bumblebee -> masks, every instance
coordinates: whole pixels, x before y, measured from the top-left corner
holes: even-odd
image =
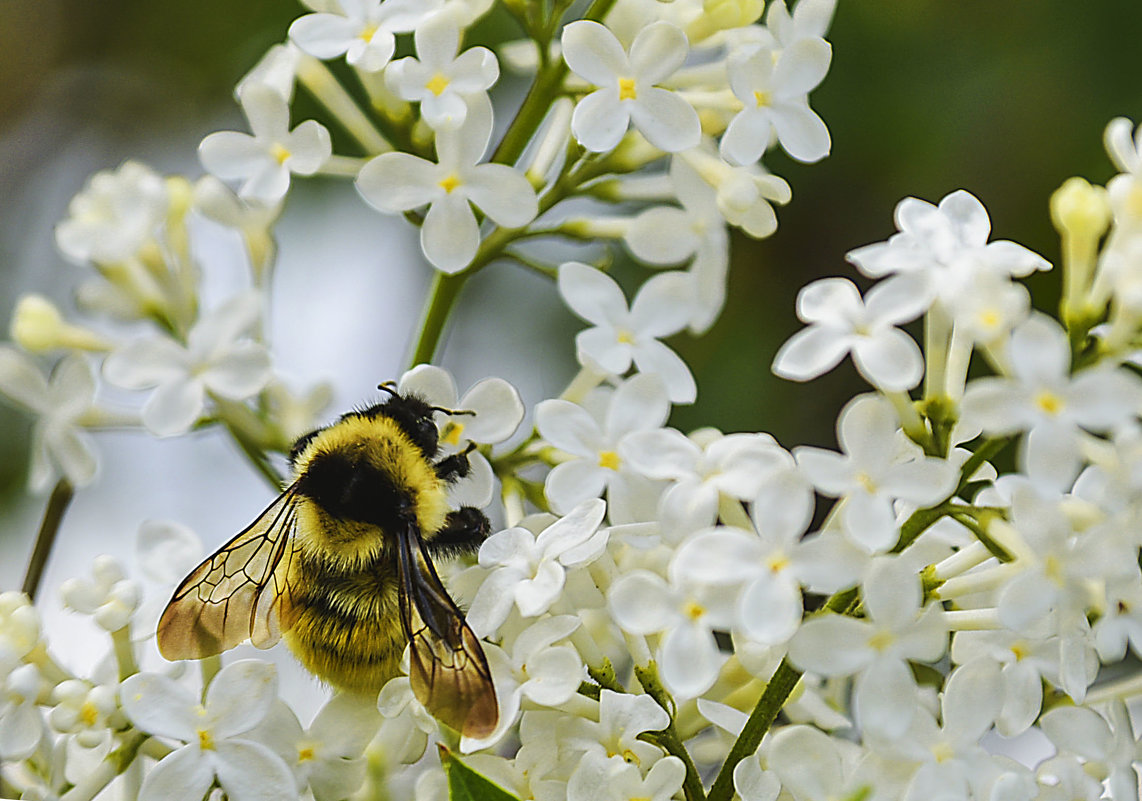
[[[477,508],[448,509],[447,488],[470,471],[466,450],[440,459],[434,412],[461,413],[432,406],[415,394],[401,394],[389,382],[378,387],[390,394],[384,402],[341,416],[335,423],[300,437],[290,452],[292,482],[253,523],[193,570],[175,591],[157,626],[159,652],[169,660],[200,658],[221,653],[248,638],[261,649],[283,639],[308,670],[335,687],[350,692],[374,694],[399,671],[404,648],[409,645],[409,675],[414,694],[436,718],[465,735],[480,738],[493,732],[499,716],[490,672],[482,647],[436,572],[431,558],[474,553],[491,529],[487,518]]]

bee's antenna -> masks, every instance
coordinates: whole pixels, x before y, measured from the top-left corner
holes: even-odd
[[[450,415],[468,415],[475,416],[476,412],[472,410],[456,410],[433,406],[434,407],[430,407],[431,411],[444,413]]]
[[[394,397],[398,397],[398,393],[396,389],[396,383],[390,380],[378,384],[377,389],[382,390]]]

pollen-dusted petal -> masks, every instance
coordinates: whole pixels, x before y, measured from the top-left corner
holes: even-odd
[[[146,775],[141,786],[138,797],[139,801],[200,801],[206,795],[214,781],[214,770],[205,754],[195,747],[188,746],[176,750],[159,761]]]
[[[479,227],[467,198],[454,193],[437,199],[428,209],[420,235],[421,246],[427,258],[437,269],[449,274],[455,273],[467,266],[476,254],[480,241]]]
[[[630,72],[630,64],[621,44],[611,31],[598,22],[582,20],[570,23],[564,27],[561,38],[563,58],[573,72],[597,86],[608,86],[614,83],[619,76],[623,76]]]
[[[127,678],[121,686],[120,697],[124,712],[137,728],[150,734],[190,742],[197,742],[197,732],[202,719],[194,713],[198,706],[197,699],[186,689],[168,677],[152,673],[140,673]]]
[[[626,105],[620,102],[617,90],[608,87],[598,89],[585,97],[576,105],[572,114],[571,129],[576,139],[588,150],[595,152],[605,152],[611,150],[618,145],[630,124],[630,112]]]
[[[439,185],[440,172],[436,164],[406,153],[387,153],[376,157],[364,165],[357,176],[356,187],[366,201],[382,212],[395,213],[406,211],[432,202],[441,196],[443,191]]]
[[[208,715],[215,727],[216,737],[230,737],[250,730],[266,717],[277,695],[277,674],[273,665],[264,661],[255,659],[246,659],[234,662],[224,667],[214,678],[207,690],[205,704]]]
[[[282,759],[263,744],[244,740],[232,740],[219,747],[212,757],[219,783],[231,801],[276,801],[297,794],[297,785],[292,772]]]
[[[689,47],[689,42],[684,32],[674,24],[664,21],[657,21],[643,28],[634,39],[630,49],[630,58],[631,72],[647,85],[656,85],[671,75],[681,67],[687,58]]]
[[[629,105],[630,119],[651,145],[667,152],[678,152],[698,146],[701,136],[701,125],[697,112],[688,102],[676,93],[656,87],[640,88],[638,101]]]

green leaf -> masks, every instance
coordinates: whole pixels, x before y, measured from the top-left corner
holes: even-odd
[[[508,792],[487,778],[473,770],[457,759],[447,747],[438,744],[441,762],[444,768],[448,781],[450,801],[521,801],[518,797]]]

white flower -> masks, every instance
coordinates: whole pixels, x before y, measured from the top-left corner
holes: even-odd
[[[792,47],[796,42],[806,39],[820,39],[826,34],[835,11],[836,0],[799,0],[791,16],[784,0],[777,0],[769,5],[766,18],[766,26],[782,47]]]
[[[356,792],[364,780],[366,767],[363,751],[375,734],[380,723],[380,717],[375,707],[356,696],[339,693],[335,695],[318,711],[307,731],[303,729],[293,711],[283,701],[276,701],[266,718],[247,735],[252,739],[269,746],[294,772],[299,793],[309,786],[315,801],[341,801]]]
[[[923,456],[916,447],[903,460],[898,453],[897,419],[889,403],[878,396],[861,396],[848,404],[838,420],[837,437],[844,454],[806,446],[794,448],[794,455],[803,473],[823,494],[844,499],[841,520],[846,536],[871,553],[886,551],[895,544],[899,535],[893,503],[897,498],[921,508],[933,505],[947,497],[955,487],[957,472],[952,464],[944,460]]]
[[[245,292],[199,320],[188,333],[186,347],[162,335],[138,340],[112,353],[104,362],[104,374],[111,383],[130,389],[157,387],[143,407],[142,418],[148,429],[159,437],[185,433],[203,413],[207,391],[232,400],[242,400],[260,391],[271,378],[270,356],[264,345],[240,338],[254,323],[260,313],[258,295]]]
[[[488,748],[499,742],[519,719],[523,699],[542,706],[559,707],[575,695],[584,676],[582,660],[575,648],[569,644],[555,645],[557,641],[566,638],[580,625],[580,618],[572,615],[559,615],[540,619],[515,637],[510,654],[495,645],[485,644],[484,648],[494,680],[499,708],[499,721],[495,731],[483,740],[462,739],[461,748],[466,752]]]
[[[773,735],[765,751],[767,762],[783,787],[796,798],[805,801],[824,801],[828,799],[849,798],[862,792],[857,777],[852,776],[851,766],[847,766],[836,741],[824,732],[806,725],[795,725],[782,728]],[[756,760],[740,763],[756,765]],[[739,774],[735,769],[735,784]]]
[[[833,613],[806,621],[791,641],[788,657],[800,668],[829,676],[855,675],[854,702],[857,720],[864,730],[892,739],[899,737],[907,730],[917,707],[917,688],[907,660],[932,663],[944,653],[947,635],[938,603],[921,608],[922,592],[920,579],[900,560],[887,558],[874,563],[862,586],[862,599],[866,616],[862,620]]]
[[[35,665],[24,664],[0,679],[0,758],[9,761],[18,761],[31,756],[35,751],[43,734],[43,721],[36,703],[43,682]]]
[[[390,90],[405,100],[419,102],[422,117],[433,129],[454,128],[463,124],[467,115],[467,97],[487,91],[499,78],[499,67],[495,55],[485,47],[472,47],[457,55],[460,42],[458,26],[450,14],[439,13],[432,16],[417,28],[414,37],[418,58],[408,57],[393,62],[384,73],[386,83]]]
[[[243,89],[240,98],[252,135],[234,131],[215,132],[204,138],[199,147],[200,159],[207,170],[222,179],[241,181],[240,195],[272,204],[283,198],[289,189],[291,174],[312,175],[327,161],[333,151],[328,130],[315,120],[308,120],[289,131],[289,108],[285,99],[274,89],[263,84],[251,83]]]
[[[702,694],[711,687],[725,658],[719,651],[713,631],[726,631],[733,626],[737,588],[686,582],[673,567],[669,584],[657,574],[644,570],[634,570],[619,577],[608,590],[608,607],[615,622],[626,631],[639,635],[663,633],[656,657],[664,683],[678,698],[691,698]]]
[[[330,59],[345,54],[347,62],[367,72],[378,72],[388,64],[395,50],[395,34],[411,32],[429,15],[441,7],[442,0],[340,0],[340,13],[318,13],[305,15],[294,21],[289,30],[290,39],[302,50],[319,59]]]
[[[0,593],[0,673],[5,673],[9,671],[41,643],[39,618],[37,610],[23,593],[12,591]]]
[[[215,781],[233,801],[259,801],[296,796],[296,782],[287,764],[267,746],[249,739],[249,733],[268,715],[277,693],[277,677],[271,664],[258,660],[241,660],[227,665],[213,678],[202,705],[190,691],[163,675],[142,672],[126,679],[121,686],[122,709],[137,728],[150,734],[186,743],[159,761],[144,779],[138,798],[142,801],[201,801]]]
[[[655,374],[661,378],[672,403],[692,403],[697,395],[693,377],[684,361],[659,339],[676,333],[686,326],[693,315],[694,282],[683,272],[669,272],[658,275],[645,282],[628,309],[623,292],[615,281],[597,269],[578,262],[567,262],[560,267],[558,281],[560,293],[573,312],[596,327],[584,330],[576,336],[577,355],[580,363],[616,376],[625,374],[633,362],[640,372]]]
[[[605,689],[600,693],[598,722],[581,718],[572,719],[566,733],[562,733],[561,744],[567,750],[583,754],[568,783],[569,797],[573,788],[600,787],[600,777],[604,778],[620,765],[630,762],[646,768],[662,757],[662,752],[655,746],[638,739],[638,735],[644,732],[662,730],[670,724],[670,716],[648,695],[634,695],[618,693]],[[586,791],[575,795],[586,800],[590,796]]]
[[[653,429],[632,433],[623,440],[619,456],[647,478],[673,481],[659,501],[660,520],[666,540],[679,539],[682,535],[714,524],[722,495],[742,501],[753,501],[770,475],[786,470],[795,470],[791,457],[767,434],[725,434],[705,428],[688,437],[673,429]],[[802,480],[800,487],[802,492],[785,497],[782,508],[808,509],[809,486]]]
[[[757,161],[763,154],[770,140],[771,131],[775,131],[779,142],[790,156],[803,162],[815,162],[829,153],[830,137],[824,122],[809,107],[807,94],[824,79],[831,57],[831,47],[823,39],[803,39],[778,52],[764,48],[741,55],[731,55],[727,65],[730,87],[745,107],[730,122],[721,140],[721,155],[733,164],[745,164]]]
[[[506,165],[480,162],[489,143],[492,130],[491,103],[484,100],[470,106],[464,124],[457,129],[440,131],[436,141],[438,162],[434,163],[407,153],[385,153],[369,161],[358,174],[356,185],[365,200],[382,212],[398,213],[429,205],[421,230],[421,246],[428,260],[444,273],[456,273],[468,265],[476,254],[480,243],[479,225],[472,210],[473,205],[499,225],[510,228],[525,226],[537,215],[538,203],[534,190],[523,174]]]
[[[590,752],[585,757],[568,784],[566,801],[671,801],[681,789],[685,776],[685,766],[680,758],[673,756],[665,757],[655,762],[644,777],[636,764],[606,760],[595,752]]]
[[[152,241],[165,218],[169,203],[166,184],[161,176],[145,165],[134,161],[126,161],[116,171],[99,171],[90,178],[82,191],[73,197],[68,208],[69,216],[58,224],[55,231],[57,245],[64,254],[77,262],[91,261],[100,264],[115,264],[135,257],[148,242]]]
[[[718,208],[716,192],[683,158],[672,156],[669,176],[674,192],[682,208],[655,204],[642,212],[633,219],[624,234],[624,240],[636,258],[655,265],[671,265],[692,258],[689,270],[694,279],[695,296],[691,300],[693,311],[689,324],[690,330],[696,334],[704,333],[712,324],[724,305],[729,255],[729,239],[725,221]]]
[[[479,636],[493,634],[507,618],[514,604],[524,617],[535,617],[548,610],[563,591],[567,570],[584,566],[598,558],[606,547],[608,531],[598,529],[606,511],[606,504],[597,498],[583,501],[566,515],[548,526],[537,535],[522,527],[510,528],[492,535],[480,546],[479,565],[491,571],[476,593],[467,614],[468,623]]]
[[[239,81],[235,88],[235,97],[239,99],[248,84],[262,84],[270,87],[277,91],[287,103],[292,101],[298,67],[303,53],[291,42],[272,45],[255,65]]]
[[[469,443],[492,445],[505,441],[515,433],[523,419],[525,410],[518,392],[509,382],[499,378],[489,378],[479,381],[460,397],[453,376],[443,368],[422,364],[405,373],[397,384],[400,394],[413,393],[439,408],[453,410],[454,414],[436,413],[440,432],[439,443],[445,454],[464,451]],[[494,489],[494,475],[491,465],[483,454],[474,450],[468,453],[470,473],[450,488],[450,501],[454,506],[468,505],[482,507],[491,502]]]
[[[1034,315],[1011,333],[1007,357],[1009,376],[978,379],[969,384],[963,400],[963,416],[995,436],[1025,431],[1020,450],[1020,465],[1031,477],[1057,488],[1068,487],[1080,469],[1080,430],[1107,431],[1132,419],[1142,404],[1142,382],[1126,370],[1095,366],[1070,375],[1070,348],[1066,333],[1057,323],[1043,315]]]
[[[138,563],[145,577],[165,585],[172,585],[178,582],[201,561],[204,549],[201,539],[188,527],[172,521],[144,520],[139,527],[136,543]]]
[[[696,146],[700,138],[701,128],[697,113],[692,106],[678,95],[657,85],[669,78],[686,60],[689,48],[685,34],[674,25],[663,21],[653,22],[640,31],[631,46],[629,57],[613,33],[598,22],[579,20],[565,26],[562,35],[563,57],[572,71],[599,88],[580,100],[574,110],[571,126],[576,139],[589,150],[601,153],[616,148],[631,122],[652,145],[667,152],[676,152]]]
[[[82,680],[70,679],[57,684],[52,693],[52,699],[56,704],[49,713],[49,721],[54,729],[61,732],[74,733],[85,748],[95,748],[103,742],[108,728],[121,728],[125,722],[119,709],[118,688],[115,684],[105,685],[94,685]]]
[[[801,382],[831,371],[850,351],[855,365],[862,376],[876,387],[889,391],[909,390],[921,380],[924,368],[923,355],[913,339],[896,326],[913,319],[925,309],[925,300],[915,287],[899,280],[876,285],[862,299],[856,286],[845,278],[826,278],[811,283],[798,292],[797,317],[810,324],[790,338],[774,357],[773,370],[776,375]]]
[[[950,654],[954,663],[963,664],[973,661],[987,660],[998,666],[1003,684],[1002,705],[996,719],[996,730],[1004,736],[1013,737],[1027,730],[1038,717],[1042,706],[1044,681],[1059,685],[1059,642],[1057,637],[1048,638],[1021,635],[1009,630],[995,631],[962,631],[955,633]]]
[[[630,512],[639,505],[640,486],[633,479],[642,479],[624,464],[619,454],[620,443],[625,436],[635,431],[653,429],[665,422],[670,406],[662,381],[652,374],[638,374],[623,382],[610,397],[603,422],[598,420],[582,406],[560,399],[546,400],[537,405],[535,411],[536,427],[542,437],[556,447],[575,457],[559,464],[549,473],[545,482],[545,493],[555,512],[563,512],[586,498],[600,497],[606,490],[612,523],[631,522]]]
[[[56,475],[61,474],[76,487],[87,485],[95,478],[97,465],[93,444],[83,428],[108,421],[107,415],[94,406],[96,383],[90,364],[83,356],[76,354],[65,356],[46,380],[37,366],[25,354],[10,347],[0,346],[0,392],[37,416],[32,433],[32,461],[29,473],[29,485],[34,492],[48,489]]]
[[[847,257],[863,274],[875,278],[890,274],[911,274],[910,291],[926,299],[921,305],[924,309],[933,298],[940,298],[947,307],[954,308],[958,297],[976,291],[974,284],[979,273],[1008,278],[1025,276],[1037,270],[1049,270],[1050,264],[1039,255],[1011,241],[987,242],[992,227],[986,210],[979,200],[963,189],[945,196],[937,206],[916,198],[906,198],[897,205],[894,218],[900,232],[887,241],[862,247],[848,253]]]
[[[1136,801],[1139,793],[1138,777],[1133,764],[1142,758],[1142,746],[1136,740],[1128,711],[1123,701],[1115,701],[1108,705],[1105,718],[1093,710],[1082,707],[1058,707],[1044,714],[1039,724],[1052,742],[1062,751],[1077,754],[1085,760],[1088,771],[1097,775],[1106,775],[1110,798],[1116,801]]]
[[[127,578],[122,566],[112,556],[100,555],[94,560],[92,572],[95,581],[78,578],[67,579],[60,587],[60,593],[66,607],[78,612],[93,615],[95,622],[107,631],[116,631],[126,626],[140,603],[140,589],[136,582]]]

